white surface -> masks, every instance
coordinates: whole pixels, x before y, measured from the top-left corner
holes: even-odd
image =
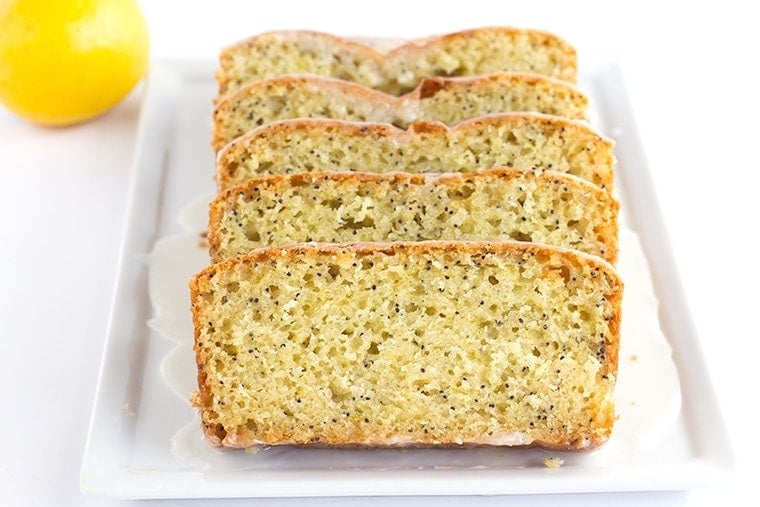
[[[725,471],[726,436],[720,421],[702,415],[716,409],[706,374],[679,377],[667,339],[680,347],[679,369],[687,373],[693,364],[698,370],[703,360],[694,334],[674,331],[666,338],[660,330],[657,301],[642,246],[627,225],[621,233],[619,271],[626,283],[616,399],[619,419],[609,443],[591,453],[552,453],[536,449],[400,450],[308,450],[286,447],[263,450],[255,454],[211,449],[200,428],[198,414],[187,407],[191,392],[197,390],[192,325],[188,309],[188,279],[209,264],[207,249],[199,242],[208,222],[208,204],[213,196],[213,159],[206,143],[211,136],[209,121],[211,104],[216,91],[213,59],[189,63],[157,62],[151,70],[141,110],[126,235],[106,351],[83,468],[82,487],[89,492],[129,498],[183,497],[376,495],[466,493],[479,494],[552,493],[691,488],[718,480]],[[589,93],[600,129],[615,132],[619,156],[617,176],[624,223],[635,223],[659,273],[670,270],[668,248],[655,240],[661,226],[648,201],[651,192],[618,68],[608,65],[587,66],[579,85]],[[690,320],[677,311],[682,296],[657,279],[660,298],[671,303],[659,309],[663,319]],[[565,461],[560,470],[547,470],[541,459],[557,455]],[[686,397],[700,401],[681,404],[680,384],[684,386]]]
[[[306,500],[285,502],[261,501],[257,505],[418,505],[422,503],[499,505],[504,503],[570,505],[690,505],[739,504],[742,498],[754,498],[758,448],[749,401],[754,393],[758,334],[754,321],[758,276],[753,253],[758,175],[755,153],[758,108],[753,50],[760,45],[753,16],[737,2],[707,3],[685,10],[677,4],[632,2],[618,8],[608,3],[564,3],[526,2],[493,7],[493,3],[472,1],[447,9],[387,0],[380,11],[355,3],[341,10],[322,2],[296,6],[293,2],[267,3],[266,8],[241,7],[241,14],[229,15],[221,5],[241,2],[219,2],[201,7],[163,2],[142,2],[151,28],[154,57],[214,57],[219,46],[246,35],[275,28],[307,27],[339,32],[408,37],[485,24],[509,24],[545,28],[559,33],[578,46],[581,58],[591,49],[621,63],[679,273],[738,458],[736,479],[723,488],[680,493],[459,498]],[[138,91],[111,113],[89,124],[62,130],[42,129],[28,125],[0,110],[0,235],[4,243],[0,265],[3,367],[0,371],[3,429],[0,435],[0,505],[126,505],[119,501],[81,496],[78,476],[115,282],[137,121]],[[247,501],[229,501],[221,505],[249,505]],[[160,505],[186,505],[181,501],[166,501]]]

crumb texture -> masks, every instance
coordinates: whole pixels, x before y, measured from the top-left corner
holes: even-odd
[[[208,434],[217,443],[239,448],[259,444],[388,445],[484,444],[507,445],[539,444],[552,448],[588,448],[606,441],[613,422],[612,390],[616,373],[621,284],[613,268],[602,260],[573,251],[526,243],[422,243],[318,245],[263,249],[210,266],[194,278],[191,284],[200,390],[195,399]]]
[[[565,175],[508,169],[497,169],[464,175],[408,175],[404,174],[372,175],[353,173],[311,173],[257,178],[221,193],[211,205],[209,231],[212,259],[216,261],[248,252],[256,248],[307,242],[339,243],[353,241],[365,242],[438,240],[514,240],[544,243],[576,249],[614,261],[617,253],[617,203],[609,193],[587,182]]]

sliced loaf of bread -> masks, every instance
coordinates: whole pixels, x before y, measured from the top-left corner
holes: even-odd
[[[207,267],[190,281],[199,389],[192,401],[200,410],[206,434],[214,444],[232,447],[293,444],[342,446],[537,445],[557,449],[587,449],[607,441],[615,419],[613,393],[617,368],[622,283],[612,266],[597,257],[541,244],[513,242],[401,242],[263,248]]]
[[[214,123],[212,145],[217,152],[227,143],[253,129],[273,121],[298,118],[329,118],[341,120],[388,123],[404,127],[416,120],[432,120],[450,124],[487,114],[514,111],[532,111],[571,118],[586,119],[589,98],[572,84],[552,78],[523,73],[496,73],[483,76],[464,78],[425,78],[413,92],[399,97],[392,96],[354,83],[326,77],[306,75],[285,75],[253,82],[234,93],[226,96],[216,104],[213,115]]]
[[[609,193],[590,183],[565,174],[501,168],[468,174],[416,175],[405,173],[372,174],[368,173],[299,173],[256,178],[224,191],[211,203],[208,236],[212,260],[217,261],[249,252],[257,248],[307,242],[329,243],[440,240],[513,240],[539,242],[575,249],[615,262],[617,251],[617,215],[619,204]]]
[[[317,171],[357,171],[379,173],[398,171],[413,173],[436,172],[467,172],[496,167],[537,168],[572,174],[606,189],[612,189],[615,161],[612,141],[598,133],[585,122],[537,113],[505,113],[485,116],[462,122],[453,127],[437,122],[421,121],[413,122],[406,131],[387,124],[349,122],[324,119],[300,119],[275,122],[253,130],[229,143],[217,155],[217,180],[220,190],[239,184],[251,178],[271,174]]]
[[[515,71],[539,74],[575,82],[577,69],[576,52],[572,46],[555,35],[540,31],[503,27],[490,27],[459,32],[407,42],[387,53],[380,52],[370,46],[324,33],[309,31],[284,31],[261,34],[225,48],[220,55],[220,68],[217,74],[221,95],[236,91],[251,81],[265,79],[284,74],[318,74],[351,81],[394,95],[400,95],[414,89],[423,78],[434,76],[469,76],[501,71]]]

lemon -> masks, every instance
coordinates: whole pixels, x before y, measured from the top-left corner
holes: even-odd
[[[33,122],[45,125],[69,125],[90,119],[110,109],[128,94],[144,75],[148,64],[149,42],[147,25],[135,0],[0,0],[0,102],[17,115]]]

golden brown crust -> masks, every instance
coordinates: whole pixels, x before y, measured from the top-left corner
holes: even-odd
[[[190,280],[191,302],[191,310],[193,317],[193,324],[195,332],[195,338],[193,347],[197,368],[197,377],[198,391],[191,394],[191,405],[201,411],[201,422],[203,430],[210,442],[217,446],[221,446],[226,434],[225,430],[219,425],[213,425],[207,422],[213,419],[210,408],[213,403],[213,395],[210,386],[210,380],[207,374],[206,362],[209,358],[205,350],[198,346],[198,339],[200,330],[202,326],[199,312],[195,311],[197,306],[196,297],[199,292],[199,286],[195,278]]]

